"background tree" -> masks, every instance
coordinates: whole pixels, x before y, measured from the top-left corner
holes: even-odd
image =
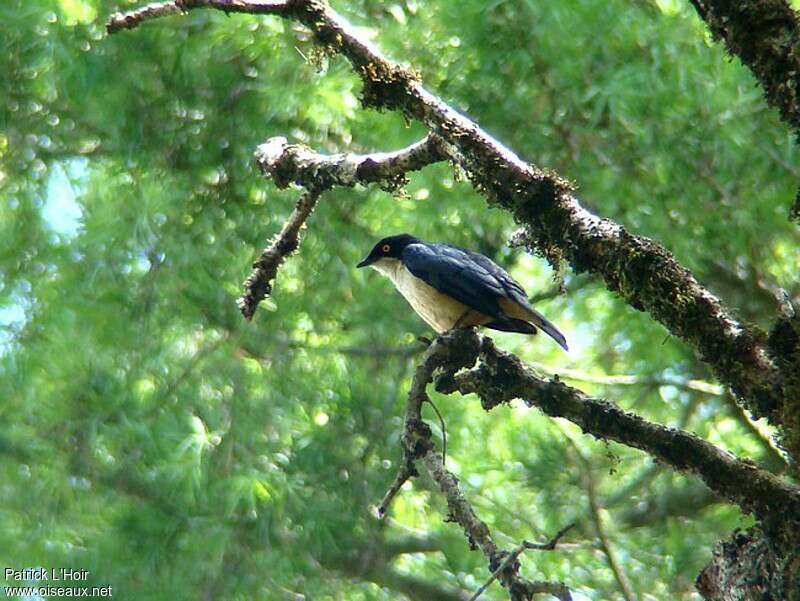
[[[3,322],[1,470],[3,565],[85,566],[93,580],[134,598],[260,598],[467,599],[489,576],[485,558],[469,550],[459,529],[444,522],[449,510],[430,479],[418,479],[394,499],[388,521],[370,515],[395,475],[405,398],[424,327],[384,281],[356,273],[352,266],[380,235],[402,231],[468,246],[497,257],[540,296],[542,310],[562,326],[574,349],[568,357],[544,341],[497,335],[498,346],[654,422],[678,426],[779,474],[788,469],[767,425],[752,422],[741,407],[763,408],[792,450],[792,413],[772,403],[791,396],[782,378],[780,394],[732,396],[712,375],[736,386],[715,356],[696,357],[689,322],[682,338],[626,304],[639,289],[622,281],[615,296],[597,275],[574,276],[560,258],[558,238],[546,254],[560,268],[567,294],[560,294],[547,264],[505,244],[516,224],[505,211],[489,210],[459,170],[443,162],[411,175],[403,195],[374,187],[324,192],[299,254],[282,265],[273,294],[247,324],[234,305],[250,263],[289,214],[298,194],[263,183],[251,158],[253,149],[271,135],[286,135],[322,152],[396,150],[423,138],[428,130],[397,113],[360,110],[360,78],[294,20],[199,11],[105,40],[99,2],[10,2],[0,8],[3,51],[0,157]],[[468,113],[520,155],[578,181],[584,206],[660,243],[739,315],[759,346],[770,327],[791,357],[791,305],[776,299],[797,297],[797,228],[787,219],[797,183],[792,133],[766,105],[748,69],[725,59],[691,9],[678,2],[584,2],[337,3],[337,7],[392,56],[406,60],[424,75],[426,86]],[[553,552],[527,557],[521,570],[528,579],[564,581],[577,599],[689,597],[715,542],[753,521],[699,482],[620,444],[596,442],[571,424],[530,412],[522,403],[486,414],[471,398],[436,396],[449,425],[449,468],[460,476],[463,493],[503,547],[549,537],[568,522],[578,523]],[[733,540],[757,559],[777,552],[785,577],[780,594],[789,598],[797,563],[786,539],[774,550],[756,547],[766,539],[755,531]],[[484,598],[509,598],[496,584]],[[706,19],[715,8],[696,3]],[[784,534],[793,530],[787,505]],[[522,240],[547,251],[542,239]]]

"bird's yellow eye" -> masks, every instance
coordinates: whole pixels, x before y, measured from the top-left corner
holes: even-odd
[[[381,249],[383,253],[387,253],[391,250],[391,246],[388,244],[384,244]]]

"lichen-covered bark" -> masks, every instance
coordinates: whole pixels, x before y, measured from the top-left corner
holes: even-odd
[[[279,188],[284,188],[293,183],[306,187],[311,186],[326,189],[336,186],[352,187],[359,184],[377,183],[388,189],[396,189],[406,184],[408,173],[447,159],[440,142],[436,136],[428,136],[422,140],[403,149],[392,152],[379,152],[363,155],[348,153],[332,155],[322,155],[300,144],[290,144],[284,137],[274,137],[258,147],[255,154],[256,160],[262,171],[268,174]]]
[[[310,189],[302,193],[291,215],[278,234],[262,252],[259,258],[253,265],[253,269],[243,284],[244,292],[237,302],[238,307],[246,319],[252,319],[258,304],[271,293],[273,281],[279,268],[286,258],[298,248],[300,241],[300,230],[312,212],[320,196],[320,189]]]
[[[734,532],[731,539],[718,543],[714,550],[714,557],[697,578],[696,585],[698,592],[709,601],[749,601],[782,600],[797,601],[800,597],[800,556],[797,551],[782,557],[776,551],[776,547],[773,541],[757,528],[753,528],[745,532]]]
[[[489,410],[500,404],[519,398],[550,416],[566,418],[579,426],[587,433],[599,438],[612,440],[642,450],[675,469],[692,472],[700,476],[712,491],[758,517],[768,530],[778,532],[793,524],[793,530],[800,536],[800,489],[788,484],[749,461],[739,459],[691,433],[650,422],[636,415],[626,412],[611,402],[590,397],[556,378],[544,379],[522,363],[516,356],[496,348],[490,339],[484,337],[481,349],[481,362],[473,369],[442,377],[437,382],[437,390],[446,393],[457,391],[463,394],[475,393],[480,397],[484,408]]]

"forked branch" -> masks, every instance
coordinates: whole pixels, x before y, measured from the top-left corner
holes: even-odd
[[[409,392],[401,444],[402,457],[397,476],[379,508],[380,516],[386,515],[389,504],[405,481],[417,474],[416,463],[421,462],[427,473],[445,496],[449,512],[449,520],[456,522],[463,528],[470,547],[480,549],[488,561],[492,576],[485,586],[476,594],[475,598],[497,578],[508,591],[512,601],[530,600],[535,594],[548,593],[564,601],[571,600],[570,592],[562,582],[532,582],[520,576],[518,557],[526,547],[551,551],[567,529],[562,530],[548,544],[523,543],[524,547],[510,553],[499,549],[487,525],[479,518],[461,490],[456,476],[445,468],[442,455],[435,451],[430,428],[421,419],[422,404],[428,400],[427,385],[431,383],[437,370],[443,370],[446,374],[473,365],[478,354],[480,341],[473,331],[457,330],[442,335],[432,342],[416,369]]]
[[[364,155],[344,154],[328,156],[320,155],[301,145],[291,144],[284,137],[274,137],[258,147],[255,154],[256,161],[263,172],[272,178],[279,188],[285,188],[294,183],[305,188],[294,210],[280,232],[253,265],[253,270],[243,284],[244,292],[237,302],[240,310],[246,319],[251,320],[259,303],[271,293],[273,281],[284,259],[298,248],[300,241],[299,233],[313,210],[322,193],[334,186],[354,186],[358,184],[379,183],[384,189],[396,189],[406,183],[406,173],[445,159],[439,139],[431,135],[418,142],[398,151]]]

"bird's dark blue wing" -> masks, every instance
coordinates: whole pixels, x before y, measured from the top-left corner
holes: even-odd
[[[530,305],[525,291],[508,273],[486,256],[453,246],[441,244],[414,243],[407,246],[402,253],[402,261],[411,273],[442,293],[494,319],[486,327],[501,330],[534,334],[539,327],[566,350],[567,346],[566,339],[556,327]]]
[[[520,284],[516,281],[501,267],[484,255],[472,251],[464,250],[470,257],[473,261],[487,271],[496,281],[502,288],[505,296],[527,308],[531,308],[528,299],[527,294]]]
[[[497,300],[509,296],[502,278],[498,278],[496,270],[501,271],[510,280],[511,278],[498,266],[486,257],[453,246],[441,244],[411,244],[405,248],[402,254],[402,261],[412,274],[421,279],[440,292],[448,295],[471,308],[492,317],[499,318],[504,317]]]

